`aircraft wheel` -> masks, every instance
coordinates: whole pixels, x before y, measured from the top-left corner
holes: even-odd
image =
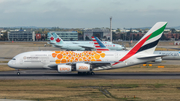
[[[86,72],[82,72],[83,75],[86,75],[88,73]]]
[[[82,72],[78,72],[78,75],[82,75],[84,73]]]
[[[92,73],[90,72],[85,73],[88,75]]]
[[[20,72],[17,72],[18,77],[20,74]]]
[[[95,75],[95,73],[93,72],[91,72],[91,75]]]

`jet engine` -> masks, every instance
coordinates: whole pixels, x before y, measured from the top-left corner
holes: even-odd
[[[81,63],[77,63],[76,66],[76,70],[79,72],[86,72],[91,70],[91,65],[89,64]]]
[[[162,59],[157,59],[156,58],[155,63],[161,63],[162,61]]]
[[[71,67],[72,69],[71,65],[58,65],[58,72],[71,72],[72,71]]]
[[[159,57],[155,59],[154,62],[157,63],[161,63],[162,61],[162,59],[163,58]]]

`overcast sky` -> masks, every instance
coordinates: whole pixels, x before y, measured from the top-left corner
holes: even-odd
[[[112,16],[112,28],[126,28],[149,27],[153,26],[156,22],[161,21],[168,21],[168,27],[180,26],[180,0],[0,0],[0,27],[28,26],[47,27],[53,27],[57,26],[63,28],[82,28],[109,27],[110,23],[109,17]]]

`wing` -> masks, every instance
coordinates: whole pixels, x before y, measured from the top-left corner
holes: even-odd
[[[58,45],[54,44],[53,46],[58,48],[62,48],[63,46],[62,45]]]
[[[71,65],[73,68],[76,64],[77,63],[81,63],[90,64],[92,66],[92,70],[98,70],[111,69],[112,68],[111,65],[112,64],[118,61],[87,61],[85,62],[76,62],[68,63],[54,64],[49,65],[47,66],[54,70],[57,70],[57,66],[60,65]]]
[[[85,48],[85,50],[90,50],[95,49],[95,47],[91,45],[77,45],[80,47]]]

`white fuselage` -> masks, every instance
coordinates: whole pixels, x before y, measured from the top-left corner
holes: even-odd
[[[109,66],[105,66],[93,68],[93,70],[99,70],[108,69],[119,68],[133,65],[141,63],[143,63],[154,60],[154,58],[150,59],[146,59],[140,60],[135,57],[137,57],[136,54],[125,60],[114,65],[114,63],[119,61],[121,58],[125,56],[128,51],[88,51],[31,51],[33,52],[28,52],[22,53],[14,57],[13,59],[8,62],[8,66],[17,69],[53,69],[49,67],[52,65],[58,65],[68,63],[87,62],[91,63],[92,62],[97,62],[95,61],[107,63],[111,62],[111,65]],[[143,54],[142,55],[143,57]]]

